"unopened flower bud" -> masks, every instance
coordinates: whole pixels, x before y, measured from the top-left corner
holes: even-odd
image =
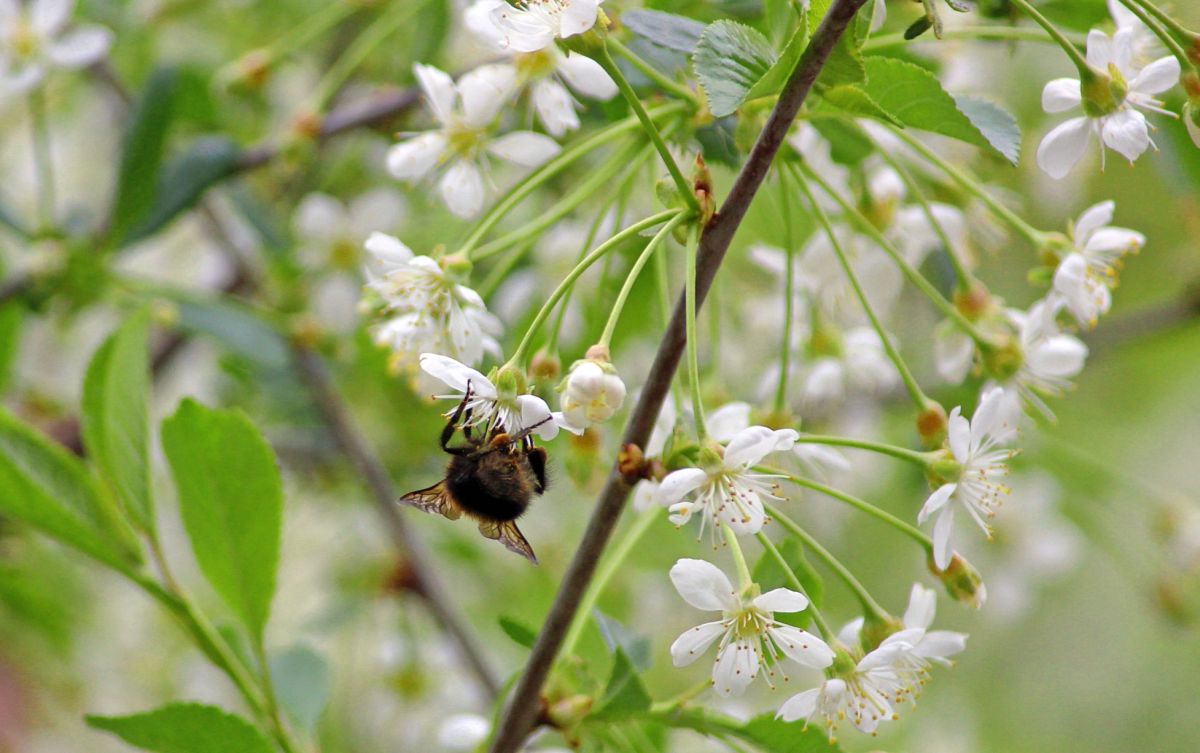
[[[547,709],[547,720],[556,728],[562,730],[569,730],[578,724],[590,711],[595,701],[591,696],[576,694],[552,702]]]
[[[495,385],[500,399],[513,400],[519,394],[526,393],[526,380],[520,370],[510,365],[505,364],[495,375],[489,378]]]
[[[976,608],[981,608],[986,601],[987,596],[986,587],[979,572],[966,560],[958,554],[954,553],[948,566],[943,570],[938,570],[931,555],[928,560],[928,569],[940,579],[949,594],[956,600],[970,605]]]
[[[1010,337],[983,352],[983,366],[988,375],[999,382],[1006,382],[1017,374],[1024,362],[1025,357],[1018,341]]]
[[[917,416],[916,422],[918,434],[926,448],[938,448],[944,443],[947,433],[947,415],[945,409],[937,402],[931,400]]]
[[[608,348],[595,344],[589,349],[585,358],[573,363],[559,388],[564,420],[573,427],[583,428],[609,420],[622,405],[626,394],[625,385],[608,359]]]
[[[441,257],[438,261],[442,269],[452,276],[459,280],[464,280],[469,276],[472,269],[472,264],[468,258],[462,254],[452,254],[447,256]]]
[[[561,374],[561,361],[557,356],[543,349],[537,352],[531,360],[529,371],[531,377],[535,380],[544,380],[548,381],[557,379]]]
[[[993,311],[996,307],[995,301],[985,286],[975,281],[967,290],[956,291],[953,295],[953,302],[956,309],[972,322],[977,321]]]

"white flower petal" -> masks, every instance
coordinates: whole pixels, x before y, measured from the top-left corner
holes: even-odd
[[[47,44],[45,50],[46,57],[56,65],[67,68],[82,68],[93,64],[105,57],[113,43],[114,35],[108,28],[92,25],[73,29]]]
[[[903,617],[903,625],[907,628],[914,628],[927,629],[932,623],[936,613],[936,594],[933,590],[918,583],[914,583],[910,592],[910,599],[905,613]]]
[[[566,56],[559,59],[557,66],[557,72],[572,90],[584,96],[599,100],[609,100],[618,93],[618,88],[613,80],[595,60],[574,52],[568,52]]]
[[[544,440],[552,440],[557,434],[560,426],[554,420],[549,407],[544,400],[533,395],[524,394],[516,396],[516,401],[520,411],[521,430],[535,426],[533,433]]]
[[[1066,121],[1049,132],[1042,141],[1037,151],[1037,163],[1042,170],[1055,179],[1060,179],[1066,176],[1084,155],[1089,141],[1092,128],[1091,122],[1086,116]]]
[[[1107,71],[1108,65],[1114,61],[1112,40],[1104,33],[1093,28],[1088,33],[1086,40],[1086,58],[1089,65],[1101,71]]]
[[[966,462],[969,456],[971,431],[970,422],[961,415],[961,406],[956,406],[951,412],[948,418],[948,442],[955,460],[960,463]]]
[[[1175,86],[1180,77],[1181,69],[1178,59],[1173,56],[1166,56],[1155,61],[1146,66],[1129,84],[1130,91],[1146,95],[1154,95],[1165,91]]]
[[[726,468],[747,468],[754,465],[773,452],[790,450],[799,434],[790,429],[774,430],[761,426],[751,426],[737,433],[730,441],[725,450],[724,461]]]
[[[592,28],[597,18],[600,0],[566,0],[560,19],[560,27],[559,36],[563,38],[583,33]]]
[[[929,516],[941,509],[946,505],[957,488],[957,484],[949,483],[941,486],[932,493],[927,499],[918,515],[918,523],[922,524],[927,520]]]
[[[474,395],[483,398],[495,398],[497,393],[493,384],[480,372],[453,359],[442,355],[431,353],[423,353],[420,357],[420,366],[426,373],[443,382],[452,389],[461,393],[465,393],[469,385]]]
[[[714,641],[724,633],[725,629],[721,621],[715,621],[699,625],[684,632],[670,645],[670,653],[675,667],[682,667],[690,664],[707,651]]]
[[[1132,109],[1126,109],[1117,112],[1103,119],[1101,133],[1104,143],[1131,161],[1135,160],[1149,148],[1150,142],[1147,122],[1141,113]]]
[[[344,237],[347,219],[345,206],[339,200],[328,194],[313,191],[303,197],[294,214],[293,225],[299,237],[306,240],[311,239],[328,243]]]
[[[46,37],[54,36],[64,27],[69,19],[75,4],[75,0],[31,0],[28,5],[28,10],[30,25],[39,36]]]
[[[461,77],[458,84],[464,120],[471,128],[483,128],[492,121],[516,90],[517,74],[516,69],[509,64],[495,63],[481,66],[469,72]]]
[[[387,152],[386,161],[388,172],[397,179],[412,182],[421,179],[438,163],[446,149],[447,143],[444,136],[437,132],[429,132],[410,138],[391,147]]]
[[[482,208],[484,197],[484,188],[483,179],[479,169],[475,164],[465,160],[458,160],[450,166],[439,182],[439,192],[448,209],[458,217],[468,219],[478,215]]]
[[[926,633],[922,640],[914,647],[914,652],[919,656],[937,661],[945,661],[946,657],[953,656],[965,650],[967,637],[964,633],[949,631],[932,631]]]
[[[669,473],[662,481],[658,488],[657,499],[660,505],[669,506],[681,500],[691,492],[708,482],[708,475],[704,470],[697,468],[684,468]]]
[[[947,505],[941,511],[935,523],[933,535],[934,561],[936,567],[940,570],[944,570],[950,564],[951,556],[950,538],[953,530],[954,510],[953,506]]]
[[[792,696],[782,704],[777,713],[777,717],[786,722],[791,722],[801,720],[807,720],[815,714],[821,693],[821,688],[814,688]],[[877,3],[877,7],[883,5],[883,3]]]
[[[1077,246],[1082,248],[1096,231],[1112,223],[1115,212],[1115,202],[1110,200],[1095,204],[1081,213],[1074,225],[1073,238]]]
[[[721,650],[714,665],[712,676],[714,690],[722,696],[741,695],[751,683],[757,674],[760,664],[759,648],[756,642],[744,641],[736,641],[728,644]]]
[[[709,435],[715,440],[722,443],[729,442],[740,432],[749,427],[751,407],[747,402],[733,402],[722,406],[708,414],[706,418],[706,428]]]
[[[1080,83],[1079,79],[1062,78],[1049,81],[1043,89],[1042,98],[1042,107],[1046,113],[1059,113],[1080,106],[1081,102],[1081,94]]]
[[[507,161],[526,167],[535,167],[554,157],[560,150],[560,146],[551,138],[545,135],[527,131],[515,131],[493,140],[486,146],[489,152]]]
[[[754,606],[768,612],[792,613],[802,611],[808,607],[809,599],[803,594],[790,589],[780,587],[762,594],[753,600]]]
[[[443,125],[449,125],[452,121],[454,106],[457,95],[457,90],[450,75],[433,66],[416,63],[413,68],[414,74],[423,93],[427,105],[438,122]]]
[[[800,665],[814,669],[823,669],[833,664],[834,652],[823,640],[808,632],[792,626],[780,625],[770,629],[770,634],[776,644],[788,658]]]
[[[575,103],[571,95],[563,85],[552,79],[544,79],[534,83],[531,90],[531,99],[539,120],[550,134],[555,137],[561,137],[568,132],[579,128],[580,122],[575,110]]]
[[[669,574],[672,582],[682,598],[693,607],[706,611],[735,611],[739,606],[737,595],[731,583],[722,571],[711,563],[704,560],[684,558],[679,560],[672,567]]]

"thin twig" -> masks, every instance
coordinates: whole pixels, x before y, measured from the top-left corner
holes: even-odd
[[[492,699],[499,693],[500,684],[459,614],[445,598],[447,591],[430,565],[431,557],[421,541],[411,532],[397,506],[398,495],[385,468],[356,427],[347,408],[341,399],[322,359],[314,350],[301,345],[293,345],[293,361],[295,369],[339,447],[369,488],[372,497],[383,518],[395,546],[404,558],[407,574],[413,581],[412,590],[422,598],[438,622],[457,643],[462,656]]]
[[[789,79],[721,209],[704,229],[700,240],[696,287],[696,303],[701,304],[732,240],[802,104],[836,42],[865,0],[835,0]],[[559,588],[545,622],[533,646],[526,668],[512,695],[490,748],[491,753],[514,753],[534,726],[540,706],[539,695],[569,626],[627,499],[631,485],[614,467],[600,495],[587,528]],[[685,344],[685,300],[680,297],[626,429],[622,443],[644,446],[677,370]]]

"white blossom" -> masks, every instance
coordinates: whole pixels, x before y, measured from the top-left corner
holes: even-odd
[[[367,286],[381,301],[388,316],[373,329],[376,342],[393,350],[392,366],[396,371],[413,370],[421,353],[428,351],[444,353],[470,364],[478,363],[486,352],[499,355],[499,346],[495,339],[501,328],[499,321],[488,312],[482,298],[473,290],[457,282],[454,275],[431,257],[416,255],[396,237],[374,232],[364,244],[374,261],[366,267]]]
[[[626,393],[626,387],[606,356],[597,354],[573,363],[560,386],[562,414],[561,426],[575,433],[580,433],[590,425],[607,421],[622,406]]]
[[[694,559],[681,559],[670,569],[671,580],[684,600],[697,609],[721,612],[721,619],[696,626],[682,633],[670,647],[674,665],[680,667],[693,663],[716,642],[718,647],[712,674],[713,688],[722,696],[741,695],[765,666],[767,683],[773,687],[771,679],[777,669],[786,678],[779,665],[785,657],[807,668],[822,669],[832,664],[834,653],[820,638],[801,629],[781,623],[773,617],[775,612],[794,613],[806,609],[810,601],[803,594],[786,588],[777,588],[762,594],[739,594],[722,571],[707,561]]]
[[[1005,384],[1010,400],[1020,398],[1044,416],[1052,418],[1053,414],[1040,395],[1059,396],[1072,386],[1071,379],[1082,371],[1088,352],[1087,346],[1077,338],[1061,331],[1056,322],[1056,315],[1059,305],[1054,299],[1036,302],[1027,312],[1007,308],[1005,315],[1017,328],[1021,362],[1016,372]]]
[[[1136,231],[1110,226],[1115,210],[1115,202],[1107,201],[1090,207],[1082,213],[1072,228],[1071,239],[1074,250],[1064,256],[1056,269],[1053,280],[1053,291],[1081,326],[1093,327],[1099,316],[1107,312],[1111,305],[1111,288],[1116,284],[1118,271],[1124,255],[1138,252],[1145,243],[1145,237]]]
[[[553,45],[557,39],[563,39],[586,32],[594,26],[597,20],[601,0],[521,0],[518,5],[498,4],[490,10],[494,24],[503,34],[503,45],[519,52],[535,52]]]
[[[439,129],[410,136],[389,149],[386,166],[395,178],[410,182],[418,182],[437,168],[441,170],[438,186],[440,196],[451,212],[460,217],[469,218],[477,215],[484,205],[487,154],[524,167],[535,167],[556,155],[560,147],[550,137],[530,131],[515,131],[496,137],[491,130],[492,123],[516,89],[516,70],[503,64],[484,65],[462,76],[456,84],[448,74],[431,66],[415,64],[414,71],[428,107],[439,125]]]
[[[1168,114],[1155,96],[1173,87],[1180,77],[1180,64],[1174,56],[1165,56],[1143,67],[1134,60],[1134,30],[1120,27],[1111,38],[1096,29],[1089,32],[1087,40],[1087,62],[1093,69],[1115,77],[1115,84],[1127,87],[1125,95],[1111,112],[1096,116],[1085,114],[1062,123],[1047,134],[1037,150],[1038,165],[1056,180],[1065,177],[1084,155],[1093,133],[1100,138],[1102,165],[1105,145],[1133,162],[1153,144],[1146,119],[1139,109]],[[1062,78],[1047,82],[1042,95],[1043,109],[1050,114],[1064,112],[1084,105],[1080,79]]]
[[[446,413],[451,416],[469,390],[470,397],[464,410],[464,426],[482,427],[485,432],[501,429],[511,435],[527,430],[545,440],[553,439],[559,429],[547,404],[541,398],[528,394],[505,394],[490,380],[479,372],[451,358],[433,353],[423,353],[420,358],[420,366],[427,373],[450,387],[453,393],[433,396],[439,399],[455,400],[455,407]]]
[[[30,0],[26,4],[16,0],[0,0],[0,92],[25,93],[40,85],[51,68],[79,69],[94,64],[107,55],[113,40],[113,32],[101,26],[87,25],[68,29],[75,0]]]
[[[679,527],[686,524],[694,513],[702,515],[701,536],[705,520],[711,519],[715,531],[724,523],[738,534],[756,534],[761,530],[766,518],[762,497],[781,499],[774,493],[773,476],[754,472],[752,468],[770,454],[791,449],[798,434],[791,429],[773,430],[760,426],[751,426],[737,433],[723,449],[723,456],[710,468],[686,468],[674,471],[664,478],[657,492],[658,503],[670,510],[670,520]]]
[[[1016,453],[999,446],[1013,436],[1013,427],[1008,423],[1007,404],[1002,388],[992,388],[983,394],[972,420],[968,421],[961,413],[961,407],[955,407],[948,418],[948,441],[950,452],[959,469],[956,478],[942,485],[929,496],[918,515],[918,522],[923,523],[937,512],[933,535],[934,563],[940,570],[949,566],[952,551],[950,544],[956,503],[960,504],[989,537],[991,533],[988,520],[1010,490],[1000,482],[1008,472],[1007,461]]]

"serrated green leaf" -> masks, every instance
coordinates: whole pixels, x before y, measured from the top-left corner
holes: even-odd
[[[267,369],[282,370],[289,368],[290,358],[288,346],[278,332],[266,324],[247,307],[225,301],[194,299],[175,300],[179,312],[178,327],[182,330],[212,337],[232,352]]]
[[[838,746],[830,742],[824,730],[818,725],[807,726],[802,722],[788,723],[776,718],[771,712],[753,718],[734,734],[755,745],[765,753],[829,753],[839,750]]]
[[[847,128],[844,118],[813,117],[810,122],[830,144],[832,159],[837,163],[853,167],[858,165],[875,151],[875,146],[859,128]]]
[[[191,208],[210,187],[233,173],[237,168],[241,154],[240,148],[223,135],[197,138],[181,153],[169,160],[157,178],[152,202],[134,225],[121,238],[121,244],[127,245],[151,236],[181,214]]]
[[[123,239],[131,228],[138,224],[154,203],[158,192],[159,173],[165,150],[167,137],[174,114],[174,102],[178,81],[177,70],[168,67],[155,70],[151,75],[133,110],[122,143],[122,150],[111,220],[112,238]]]
[[[503,632],[516,643],[526,648],[531,648],[536,638],[536,632],[529,627],[513,618],[502,615],[498,618],[498,623]]]
[[[824,17],[828,12],[832,4],[832,0],[810,0],[808,7],[808,24],[810,37],[816,31]]]
[[[216,707],[192,703],[177,703],[144,713],[119,717],[85,716],[87,724],[96,729],[113,733],[130,745],[156,753],[272,753],[273,749],[269,741],[259,730],[243,719]]]
[[[733,114],[744,101],[754,84],[764,77],[776,60],[776,54],[765,37],[759,32],[745,25],[722,19],[707,26],[696,48],[693,58],[693,65],[696,76],[704,88],[710,110],[716,118]]]
[[[865,62],[861,53],[847,34],[843,34],[832,49],[828,58],[818,77],[817,82],[820,87],[831,87],[848,84],[856,84],[862,82],[866,79],[866,73]]]
[[[646,636],[635,634],[618,621],[604,614],[596,609],[593,615],[603,639],[610,652],[624,651],[634,666],[636,670],[643,672],[651,668],[652,662],[651,640]]]
[[[973,114],[987,125],[991,133],[987,137],[960,108],[957,102],[943,88],[935,76],[921,67],[899,59],[873,55],[866,62],[868,77],[864,89],[879,106],[906,126],[929,131],[960,140],[981,147],[994,149],[1007,159],[1015,161],[1012,146],[1016,137],[1005,129],[1005,120],[996,114],[999,108],[970,105]],[[993,142],[1009,148],[1007,153],[996,147]]]
[[[89,455],[112,490],[127,516],[143,531],[153,531],[154,510],[150,479],[148,398],[150,391],[148,344],[149,316],[143,311],[132,316],[102,344],[91,361],[84,381],[82,401],[82,436]]]
[[[1021,134],[1016,120],[1009,112],[987,100],[961,95],[954,95],[955,104],[993,148],[1013,164],[1018,164],[1021,148]]]
[[[598,708],[589,715],[589,719],[600,720],[612,720],[625,719],[646,711],[650,708],[652,699],[647,692],[635,667],[622,649],[618,647],[614,654],[614,664],[605,690]]]
[[[300,728],[308,732],[312,731],[329,700],[331,680],[330,668],[323,656],[307,645],[295,645],[271,654],[268,661],[274,689],[280,703]]]
[[[807,27],[801,23],[795,30],[778,58],[764,76],[757,81],[746,95],[747,100],[773,95],[782,90],[808,44],[808,36]]]
[[[119,570],[125,571],[140,560],[139,549],[131,534],[120,525],[110,500],[104,497],[81,462],[0,407],[0,515],[32,526],[45,534]]]
[[[832,87],[821,90],[821,96],[824,101],[855,117],[870,117],[900,126],[904,125],[880,106],[870,95],[857,85],[846,84]]]
[[[161,442],[175,479],[183,521],[198,564],[211,584],[255,636],[261,639],[274,591],[279,552],[282,508],[282,487],[274,454],[247,417],[239,411],[214,410],[186,398],[172,417],[162,423]]]
[[[705,29],[704,24],[693,19],[660,11],[640,9],[627,11],[619,15],[620,22],[634,34],[662,47],[689,55],[694,52]]]

